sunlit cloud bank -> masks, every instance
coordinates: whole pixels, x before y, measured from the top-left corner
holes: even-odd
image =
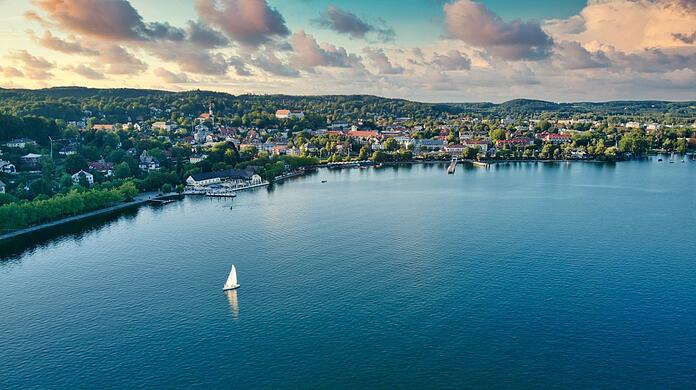
[[[438,7],[440,17],[429,20],[429,27],[437,32],[437,38],[416,46],[401,36],[393,26],[403,22],[388,14],[365,15],[351,9],[351,2],[338,2],[327,7],[312,6],[311,1],[295,3],[307,10],[305,23],[291,25],[277,7],[265,0],[190,0],[192,12],[184,23],[145,19],[134,0],[34,0],[13,6],[24,13],[16,16],[25,34],[16,40],[9,40],[1,47],[0,84],[4,87],[41,87],[63,85],[83,85],[99,87],[140,87],[182,90],[199,88],[241,93],[333,94],[366,93],[428,101],[499,101],[520,97],[562,101],[622,99],[696,99],[696,2],[688,0],[590,0],[577,14],[558,19],[526,20],[498,16],[486,3],[467,0],[427,3],[428,7]]]

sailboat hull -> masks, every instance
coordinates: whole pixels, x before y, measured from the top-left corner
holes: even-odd
[[[237,285],[232,286],[228,287],[224,287],[223,290],[224,291],[234,290],[240,287],[241,286],[237,284]]]

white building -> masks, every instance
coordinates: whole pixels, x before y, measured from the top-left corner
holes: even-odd
[[[15,165],[9,162],[10,161],[0,160],[0,172],[12,174],[16,173],[16,169]]]
[[[263,180],[259,175],[254,173],[250,170],[230,169],[229,170],[195,174],[188,177],[186,180],[187,185],[197,187],[207,186],[217,184],[226,184],[235,187],[239,187],[262,184]]]
[[[166,131],[168,132],[176,129],[177,127],[176,125],[168,124],[167,123],[163,121],[158,121],[160,122],[154,122],[152,125],[152,129],[157,130]]]
[[[10,148],[18,148],[23,149],[28,146],[36,146],[37,144],[36,142],[30,139],[26,138],[18,138],[20,139],[15,139],[5,143],[4,145]]]
[[[81,180],[82,177],[84,177],[90,187],[94,184],[94,176],[88,172],[83,171],[85,170],[80,170],[80,171],[72,175],[72,180],[74,184],[79,184]]]
[[[1,180],[0,182],[0,194],[4,194],[6,191],[6,187],[5,182],[4,184]]]
[[[303,119],[304,117],[304,112],[300,110],[292,110],[282,109],[276,111],[275,115],[277,119]]]

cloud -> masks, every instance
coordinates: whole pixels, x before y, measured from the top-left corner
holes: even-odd
[[[359,57],[353,54],[348,54],[344,48],[325,43],[319,44],[313,36],[301,30],[294,34],[289,38],[289,42],[293,49],[293,53],[289,61],[298,68],[306,71],[313,72],[315,68],[320,66],[329,67],[339,67],[346,68],[360,65],[360,61]]]
[[[49,31],[45,31],[43,35],[39,37],[31,31],[29,31],[29,35],[34,41],[47,48],[64,53],[69,54],[98,55],[97,51],[86,47],[76,41],[70,41],[64,40],[55,36]]]
[[[541,28],[539,24],[532,22],[523,22],[516,20],[508,23],[487,9],[485,5],[468,0],[459,0],[444,6],[445,16],[445,27],[450,35],[472,46],[483,48],[493,55],[506,60],[537,60],[546,58],[550,55],[553,41]]]
[[[52,78],[53,74],[49,71],[55,67],[55,65],[44,58],[31,55],[27,50],[20,50],[11,54],[9,58],[22,65],[22,73],[28,78],[38,80],[43,80]]]
[[[313,22],[322,27],[328,28],[341,34],[345,34],[357,39],[365,39],[367,34],[375,32],[379,40],[385,42],[394,40],[395,36],[394,30],[386,25],[384,21],[380,19],[382,26],[377,26],[362,19],[353,13],[338,8],[334,6],[329,6],[326,11],[321,14],[319,18],[315,19]]]
[[[103,74],[92,68],[88,66],[82,64],[75,66],[70,66],[66,67],[66,70],[72,71],[86,78],[93,80],[101,80],[105,78]]]
[[[686,44],[692,44],[696,42],[696,32],[694,32],[690,34],[678,33],[673,33],[672,36],[677,40]]]
[[[607,67],[611,65],[611,63],[609,59],[603,51],[590,52],[577,42],[573,41],[564,41],[559,43],[554,47],[555,57],[562,68],[571,70],[597,68]]]
[[[184,31],[178,28],[173,27],[167,23],[146,23],[134,7],[127,0],[34,0],[34,2],[48,17],[42,18],[35,13],[27,14],[30,18],[42,20],[58,25],[63,29],[94,38],[108,40],[127,40],[131,41],[157,39],[178,40],[184,39]]]
[[[24,77],[24,74],[18,69],[14,67],[10,66],[6,66],[4,67],[0,66],[0,73],[1,73],[6,77],[11,78],[20,77]]]
[[[471,60],[469,57],[457,50],[451,50],[445,54],[440,54],[436,53],[433,55],[432,64],[436,65],[441,70],[447,71],[458,70],[469,70],[471,67]]]
[[[188,83],[191,81],[188,76],[184,73],[175,73],[161,67],[154,69],[154,74],[159,77],[165,82],[174,84],[179,83]]]
[[[367,47],[362,50],[366,55],[366,56],[377,69],[379,74],[386,75],[395,75],[404,73],[404,68],[400,66],[394,66],[385,53],[383,49],[375,49]]]
[[[104,73],[123,75],[135,75],[143,72],[148,68],[147,64],[138,58],[132,53],[118,45],[111,44],[99,49],[100,54],[95,60],[94,65],[101,68]]]
[[[188,28],[188,40],[199,47],[210,48],[220,47],[229,44],[228,40],[224,35],[217,31],[200,22],[189,21]]]
[[[576,41],[586,47],[610,46],[625,52],[638,52],[645,49],[681,46],[687,44],[696,24],[696,1],[666,0],[592,0],[578,14],[567,19],[548,22],[544,25],[545,30],[557,41]]]
[[[168,43],[153,44],[148,46],[147,49],[151,54],[165,61],[176,63],[183,71],[199,74],[214,75],[225,75],[228,71],[230,65],[226,57],[221,53],[213,52],[206,50],[202,50],[185,43],[177,44],[172,42]]]
[[[265,0],[227,0],[223,1],[213,0],[195,0],[195,8],[200,18],[223,31],[230,39],[243,45],[255,47],[274,39],[289,36],[290,32],[286,25],[283,16],[275,9],[270,7]]]
[[[300,72],[286,63],[276,56],[275,52],[271,46],[253,53],[247,53],[242,56],[243,59],[269,74],[277,76],[294,78],[300,76]]]

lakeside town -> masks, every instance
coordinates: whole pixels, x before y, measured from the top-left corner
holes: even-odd
[[[236,191],[262,186],[324,166],[331,168],[381,166],[392,163],[468,161],[486,166],[500,161],[600,161],[609,162],[646,157],[651,154],[666,154],[665,162],[681,162],[691,157],[696,146],[696,120],[666,118],[661,121],[626,120],[631,116],[587,114],[562,115],[546,112],[512,115],[482,115],[468,112],[405,116],[389,112],[345,115],[342,120],[294,107],[269,109],[263,120],[217,110],[215,99],[198,102],[201,108],[197,114],[187,114],[175,108],[149,108],[149,114],[112,122],[106,114],[84,109],[77,118],[57,119],[33,116],[2,115],[0,121],[0,234],[105,207],[128,200],[143,192],[235,196]]]

